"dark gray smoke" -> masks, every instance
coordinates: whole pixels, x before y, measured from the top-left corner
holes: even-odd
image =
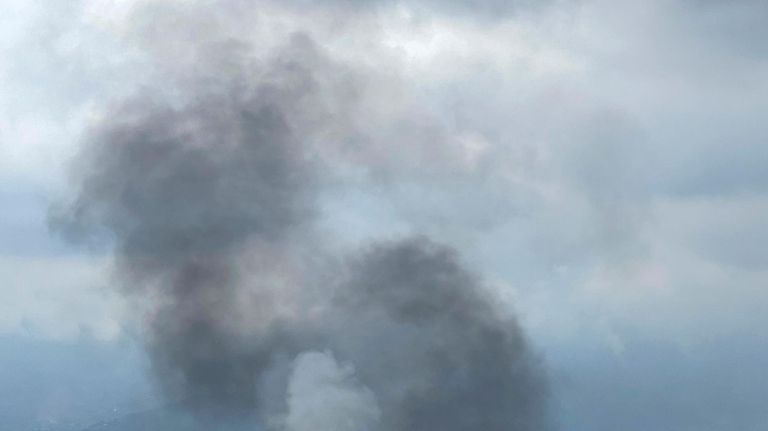
[[[454,251],[423,238],[371,245],[363,256],[355,260],[350,275],[337,295],[336,336],[332,343],[341,356],[355,364],[358,376],[376,394],[382,413],[382,429],[404,431],[435,430],[457,431],[462,430],[547,430],[545,407],[547,395],[542,370],[528,348],[516,322],[502,317],[475,276],[462,267]]]
[[[327,163],[339,150],[324,155],[318,137],[343,124],[326,105],[337,106],[349,96],[324,80],[336,72],[306,37],[298,37],[268,58],[251,61],[241,50],[216,52],[216,63],[200,63],[205,79],[185,81],[175,92],[146,92],[110,110],[94,128],[77,162],[77,197],[58,219],[69,232],[101,232],[113,239],[120,287],[145,316],[146,341],[156,375],[169,397],[193,411],[214,411],[219,416],[258,414],[263,427],[289,431],[304,431],[320,414],[329,431],[344,431],[354,415],[358,427],[382,431],[469,430],[530,431],[547,429],[546,388],[542,370],[514,320],[503,318],[475,275],[463,268],[452,250],[422,238],[373,245],[345,264],[333,263],[333,257],[310,258],[320,235],[316,226],[321,188],[331,183]],[[328,393],[328,411],[318,412],[307,399]],[[212,64],[241,65],[218,76]],[[326,350],[330,353],[299,355],[303,351]],[[322,272],[317,270],[317,260],[325,262]]]
[[[98,126],[83,151],[79,166],[80,191],[70,213],[75,224],[103,227],[114,237],[122,286],[128,293],[150,297],[156,304],[148,323],[149,348],[163,383],[189,403],[242,408],[254,407],[255,377],[268,364],[273,341],[269,335],[256,338],[242,330],[239,319],[242,281],[238,271],[238,257],[254,244],[271,253],[301,231],[314,212],[312,186],[316,179],[316,167],[303,141],[309,134],[292,122],[300,115],[301,98],[310,98],[313,84],[310,72],[294,58],[282,57],[259,72],[265,75],[256,85],[210,90],[204,86],[185,106],[176,107],[150,96],[139,97],[112,110]]]

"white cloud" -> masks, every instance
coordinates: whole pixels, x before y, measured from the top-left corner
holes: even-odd
[[[286,431],[371,431],[375,429],[381,414],[374,395],[370,390],[357,381],[353,367],[348,364],[340,364],[330,352],[306,352],[299,355],[295,360],[288,388],[288,414],[285,425]]]

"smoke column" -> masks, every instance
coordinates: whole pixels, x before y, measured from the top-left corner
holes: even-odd
[[[295,115],[302,85],[311,85],[310,78],[297,64],[287,61],[270,65],[267,75],[293,73],[296,79],[288,88],[268,78],[243,92],[236,88],[194,95],[192,103],[178,108],[145,95],[115,108],[95,130],[80,160],[81,189],[71,212],[78,224],[93,223],[104,228],[116,239],[117,263],[123,288],[128,294],[146,296],[157,302],[149,323],[148,345],[163,384],[193,405],[251,408],[254,403],[254,379],[269,360],[271,338],[268,333],[256,338],[240,330],[238,295],[241,284],[236,263],[238,255],[254,245],[272,254],[292,235],[297,234],[313,212],[309,184],[313,179],[313,165],[301,144],[302,135],[290,122]]]
[[[332,183],[327,161],[339,153],[325,154],[316,137],[343,122],[324,109],[328,98],[345,99],[319,77],[331,74],[310,39],[297,36],[265,59],[233,58],[229,64],[248,64],[245,68],[179,86],[181,98],[147,91],[113,106],[93,128],[76,163],[77,192],[68,208],[58,214],[58,226],[70,233],[105,233],[114,241],[116,273],[121,291],[147,316],[143,319],[147,348],[159,383],[171,399],[192,412],[215,412],[219,417],[256,413],[263,428],[291,431],[317,430],[442,431],[531,431],[548,429],[545,375],[515,321],[501,316],[477,276],[463,267],[455,251],[422,237],[377,243],[350,252],[350,257],[327,256],[323,270],[312,274],[312,263],[302,263],[307,250],[315,250],[319,233],[315,228],[320,188]]]

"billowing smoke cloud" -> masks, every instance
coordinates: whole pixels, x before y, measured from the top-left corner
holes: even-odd
[[[149,321],[149,347],[164,383],[189,403],[244,408],[254,406],[254,380],[259,370],[268,364],[273,340],[268,336],[255,338],[242,331],[240,308],[242,280],[238,279],[237,257],[254,246],[270,254],[278,253],[278,249],[301,231],[313,212],[311,186],[315,179],[315,167],[307,150],[301,143],[309,134],[292,122],[300,115],[301,97],[308,97],[312,81],[308,71],[292,59],[283,58],[266,67],[263,79],[251,88],[228,88],[195,94],[193,102],[178,108],[146,95],[112,110],[95,131],[81,161],[81,190],[72,209],[77,223],[92,223],[106,228],[116,241],[117,261],[123,287],[128,293],[148,297],[156,303]]]
[[[542,371],[529,350],[517,324],[502,317],[475,276],[462,267],[454,251],[424,238],[411,239],[375,244],[353,263],[349,275],[336,295],[331,344],[343,359],[355,364],[358,377],[374,391],[382,411],[382,429],[412,431],[429,429],[456,430],[545,430],[548,426],[544,409],[547,396]]]
[[[340,153],[338,144],[329,156],[317,142],[338,136],[343,124],[332,110],[350,95],[320,78],[333,75],[333,68],[307,36],[297,36],[265,58],[247,57],[247,44],[216,52],[214,63],[200,63],[204,79],[187,81],[174,92],[143,93],[110,110],[94,128],[77,164],[78,194],[63,216],[68,231],[105,232],[114,240],[117,273],[122,291],[142,308],[148,348],[158,380],[171,399],[196,412],[214,412],[217,417],[257,415],[262,427],[295,431],[379,430],[383,431],[462,430],[534,431],[548,428],[544,374],[514,320],[503,317],[477,277],[462,266],[454,251],[422,238],[374,244],[341,264],[328,249],[315,257],[321,232],[315,225],[321,188],[330,183],[328,161]],[[214,73],[223,64],[241,66],[221,69],[221,77]]]

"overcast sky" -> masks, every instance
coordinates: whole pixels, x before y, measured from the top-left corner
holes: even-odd
[[[319,78],[337,85],[348,83],[357,97],[354,107],[332,105],[359,138],[352,152],[334,139],[342,127],[329,128],[319,144],[338,173],[321,196],[322,224],[344,249],[370,238],[391,238],[413,233],[429,235],[455,247],[493,287],[498,301],[518,316],[532,343],[547,361],[556,413],[563,431],[755,431],[768,429],[768,252],[768,25],[768,2],[756,0],[555,0],[547,1],[457,0],[233,1],[151,0],[4,0],[0,6],[0,430],[17,431],[51,421],[85,424],[115,414],[114,409],[138,409],[154,403],[130,309],[113,290],[108,239],[86,247],[69,245],[49,229],[49,214],[71,187],[72,160],[89,127],[109,112],[109,103],[145,90],[183,99],[161,83],[174,81],[182,88],[228,68],[227,57],[206,48],[223,40],[246,41],[256,59],[297,34],[314,42],[338,71]],[[24,408],[5,409],[3,400],[13,400]]]

